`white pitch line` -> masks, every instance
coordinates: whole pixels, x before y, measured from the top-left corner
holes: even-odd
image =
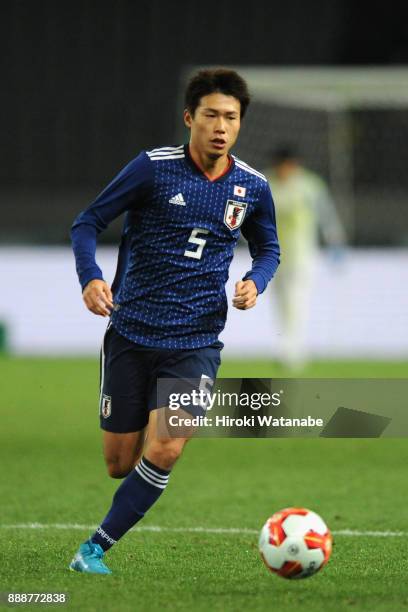
[[[408,537],[408,532],[398,531],[362,531],[345,529],[345,530],[332,531],[333,535],[349,536],[386,537]]]
[[[140,526],[132,529],[132,531],[160,532],[183,533],[232,534],[258,534],[260,530],[245,528],[217,528],[195,527],[172,527],[150,526]],[[57,523],[53,524],[33,523],[20,523],[16,524],[0,524],[0,529],[20,530],[44,530],[48,529],[65,530],[76,530],[91,531],[96,529],[98,525],[70,524],[63,524]],[[336,536],[362,537],[408,537],[408,532],[398,531],[365,531],[345,529],[332,531],[332,534]]]

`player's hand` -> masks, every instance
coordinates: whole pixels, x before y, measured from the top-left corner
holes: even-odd
[[[255,306],[258,293],[257,288],[253,280],[248,280],[244,281],[238,281],[235,285],[235,293],[233,299],[233,306],[241,310],[246,310]]]
[[[113,307],[113,299],[110,287],[108,285],[105,281],[98,279],[94,279],[87,284],[83,292],[83,299],[88,309],[95,314],[103,316],[109,316]]]

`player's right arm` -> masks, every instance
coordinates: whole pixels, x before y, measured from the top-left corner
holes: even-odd
[[[113,307],[111,290],[109,286],[104,280],[102,272],[96,262],[96,247],[98,234],[107,228],[112,221],[126,211],[131,209],[138,202],[142,201],[152,182],[152,165],[147,155],[143,152],[124,168],[90,205],[87,209],[80,213],[73,223],[71,230],[71,239],[76,262],[76,269],[83,292],[83,299],[88,309],[95,314],[106,316],[110,314],[109,310]]]

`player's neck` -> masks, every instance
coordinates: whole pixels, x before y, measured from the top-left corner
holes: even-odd
[[[216,159],[209,158],[206,154],[196,149],[190,141],[189,146],[189,152],[192,159],[198,168],[211,180],[223,175],[230,165],[231,161],[227,153],[226,154]]]

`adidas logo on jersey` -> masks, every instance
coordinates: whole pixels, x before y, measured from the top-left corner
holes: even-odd
[[[186,201],[185,203],[182,193],[181,192],[169,199],[169,203],[171,203],[177,205],[185,206],[186,205]]]

